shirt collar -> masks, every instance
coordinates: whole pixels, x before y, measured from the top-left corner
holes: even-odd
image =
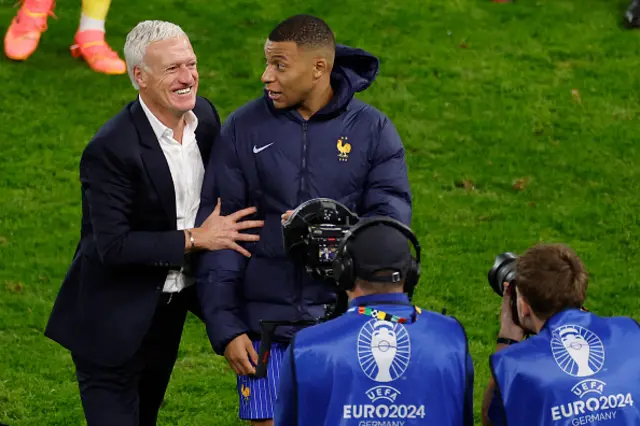
[[[362,304],[367,304],[378,303],[383,304],[386,302],[396,303],[399,302],[410,304],[408,296],[404,293],[388,293],[384,294],[376,294],[361,296],[354,299],[349,302],[349,307],[354,307],[358,306]]]
[[[164,125],[150,110],[139,94],[138,99],[144,112],[148,119],[156,137],[159,140],[166,136],[173,138],[173,130]],[[194,132],[198,125],[198,120],[196,115],[192,111],[188,111],[185,115],[186,125],[184,130],[189,130]]]

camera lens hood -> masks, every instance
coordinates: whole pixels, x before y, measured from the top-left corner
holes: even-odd
[[[305,240],[309,231],[309,226],[325,224],[353,226],[358,222],[359,218],[356,214],[349,210],[344,204],[328,198],[315,198],[300,204],[283,224],[283,239],[285,251],[287,255],[297,258],[303,258],[305,254],[303,249],[305,244]]]
[[[504,280],[510,281],[509,280],[513,279],[514,267],[513,263],[517,258],[516,254],[509,252],[501,253],[496,257],[493,265],[488,274],[488,280],[491,287],[501,298],[503,294],[503,284]]]

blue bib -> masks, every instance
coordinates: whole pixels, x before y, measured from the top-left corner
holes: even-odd
[[[407,302],[404,306],[381,301],[364,306],[352,306],[347,313],[335,320],[303,330],[297,334],[293,344],[293,351],[298,400],[297,412],[300,425],[311,426],[401,426],[418,425],[459,426],[472,423],[470,403],[465,397],[471,395],[473,384],[473,367],[470,361],[464,329],[456,319],[409,306]]]
[[[603,318],[573,308],[553,316],[538,334],[522,342],[500,351],[490,357],[492,372],[498,386],[504,410],[502,423],[511,426],[576,426],[581,425],[640,426],[640,327],[633,319],[621,317]]]

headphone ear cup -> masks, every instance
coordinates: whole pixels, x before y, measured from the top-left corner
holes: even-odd
[[[348,252],[344,254],[342,261],[342,265],[343,271],[341,275],[341,279],[339,283],[340,287],[343,291],[352,290],[353,288],[355,279],[354,274],[354,270],[353,261],[351,257]]]
[[[340,289],[341,287],[341,281],[343,280],[344,270],[343,260],[340,256],[336,256],[335,260],[333,262],[333,277],[337,284]]]
[[[406,288],[410,289],[414,287],[418,284],[420,275],[420,267],[415,258],[411,257],[410,264],[407,272],[407,276],[405,282]]]

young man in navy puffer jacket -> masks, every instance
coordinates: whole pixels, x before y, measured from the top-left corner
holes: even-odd
[[[314,319],[324,316],[324,305],[333,301],[336,296],[326,284],[315,280],[287,257],[283,246],[281,220],[304,201],[320,197],[330,198],[340,202],[360,216],[388,216],[410,225],[412,204],[403,144],[393,124],[382,112],[353,97],[373,84],[378,72],[379,60],[365,51],[336,44],[332,30],[320,19],[307,15],[297,15],[282,22],[272,31],[265,43],[266,68],[261,78],[265,86],[264,95],[244,105],[228,117],[215,144],[204,181],[199,218],[205,219],[221,197],[223,215],[248,206],[257,206],[256,218],[265,220],[258,242],[244,245],[253,255],[248,259],[232,249],[204,254],[200,260],[198,292],[213,350],[225,357],[238,376],[240,417],[257,425],[272,425],[279,366],[285,346],[297,329],[292,327],[279,328],[271,350],[266,379],[253,377],[260,337],[259,320],[295,320]]]

